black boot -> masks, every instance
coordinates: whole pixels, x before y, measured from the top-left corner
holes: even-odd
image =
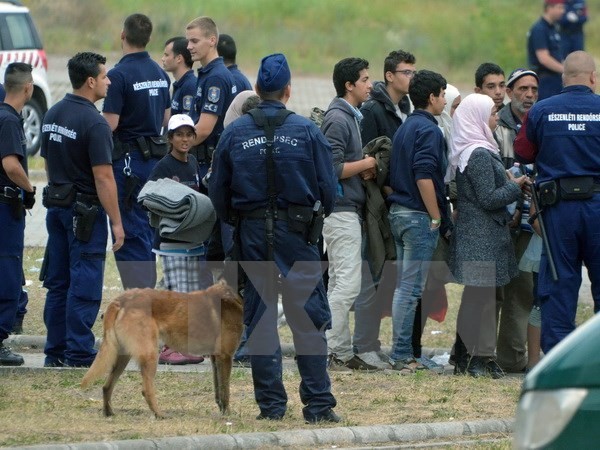
[[[476,378],[488,375],[488,373],[486,365],[487,359],[483,357],[477,356],[471,356],[468,361],[467,369],[467,373],[471,376]]]
[[[9,348],[4,346],[2,342],[0,342],[0,366],[20,366],[24,364],[24,360],[22,356],[14,353]]]
[[[486,363],[486,369],[488,373],[493,379],[497,379],[505,377],[505,373],[499,365],[494,358],[490,358]]]
[[[469,356],[465,345],[458,333],[457,332],[454,347],[454,363],[455,361],[454,374],[457,375],[461,375],[466,374],[468,364]]]
[[[23,332],[23,321],[24,317],[19,315],[16,319],[12,329],[11,334],[18,335],[22,334]]]

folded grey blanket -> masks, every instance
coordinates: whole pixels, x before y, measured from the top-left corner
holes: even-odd
[[[155,181],[148,181],[138,195],[138,202],[148,209],[151,226],[158,229],[161,237],[197,244],[206,241],[210,235],[216,220],[216,214],[210,199],[205,195],[195,191],[189,187],[169,178],[165,178]]]

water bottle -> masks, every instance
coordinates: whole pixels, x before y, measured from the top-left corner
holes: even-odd
[[[520,167],[520,163],[518,162],[514,162],[512,167],[509,170],[515,178],[517,178],[523,175],[523,174]]]
[[[516,178],[517,178],[523,175],[523,174],[520,167],[520,163],[518,162],[514,162],[512,168],[508,169],[511,174]],[[511,217],[514,215],[516,209],[517,203],[516,201],[507,206],[507,210]]]

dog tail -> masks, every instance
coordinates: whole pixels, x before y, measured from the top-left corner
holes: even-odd
[[[120,348],[114,327],[119,312],[121,308],[119,301],[112,301],[104,314],[104,319],[103,324],[104,328],[103,339],[99,350],[95,359],[82,380],[81,387],[85,388],[105,375],[116,363]]]

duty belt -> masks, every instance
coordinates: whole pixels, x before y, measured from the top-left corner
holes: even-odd
[[[16,199],[20,197],[20,189],[15,187],[7,186],[0,186],[0,203],[12,203]]]
[[[245,219],[265,219],[267,208],[259,208],[253,210],[247,211],[239,210],[239,217]],[[276,212],[276,216],[277,220],[288,221],[288,209],[282,209],[278,208]]]
[[[99,206],[101,206],[101,203],[98,196],[97,195],[91,194],[77,193],[76,196],[76,201],[78,201],[85,204],[91,204]]]
[[[214,146],[209,146],[205,144],[201,144],[190,148],[189,153],[196,157],[198,163],[203,163],[210,164],[214,150]]]

